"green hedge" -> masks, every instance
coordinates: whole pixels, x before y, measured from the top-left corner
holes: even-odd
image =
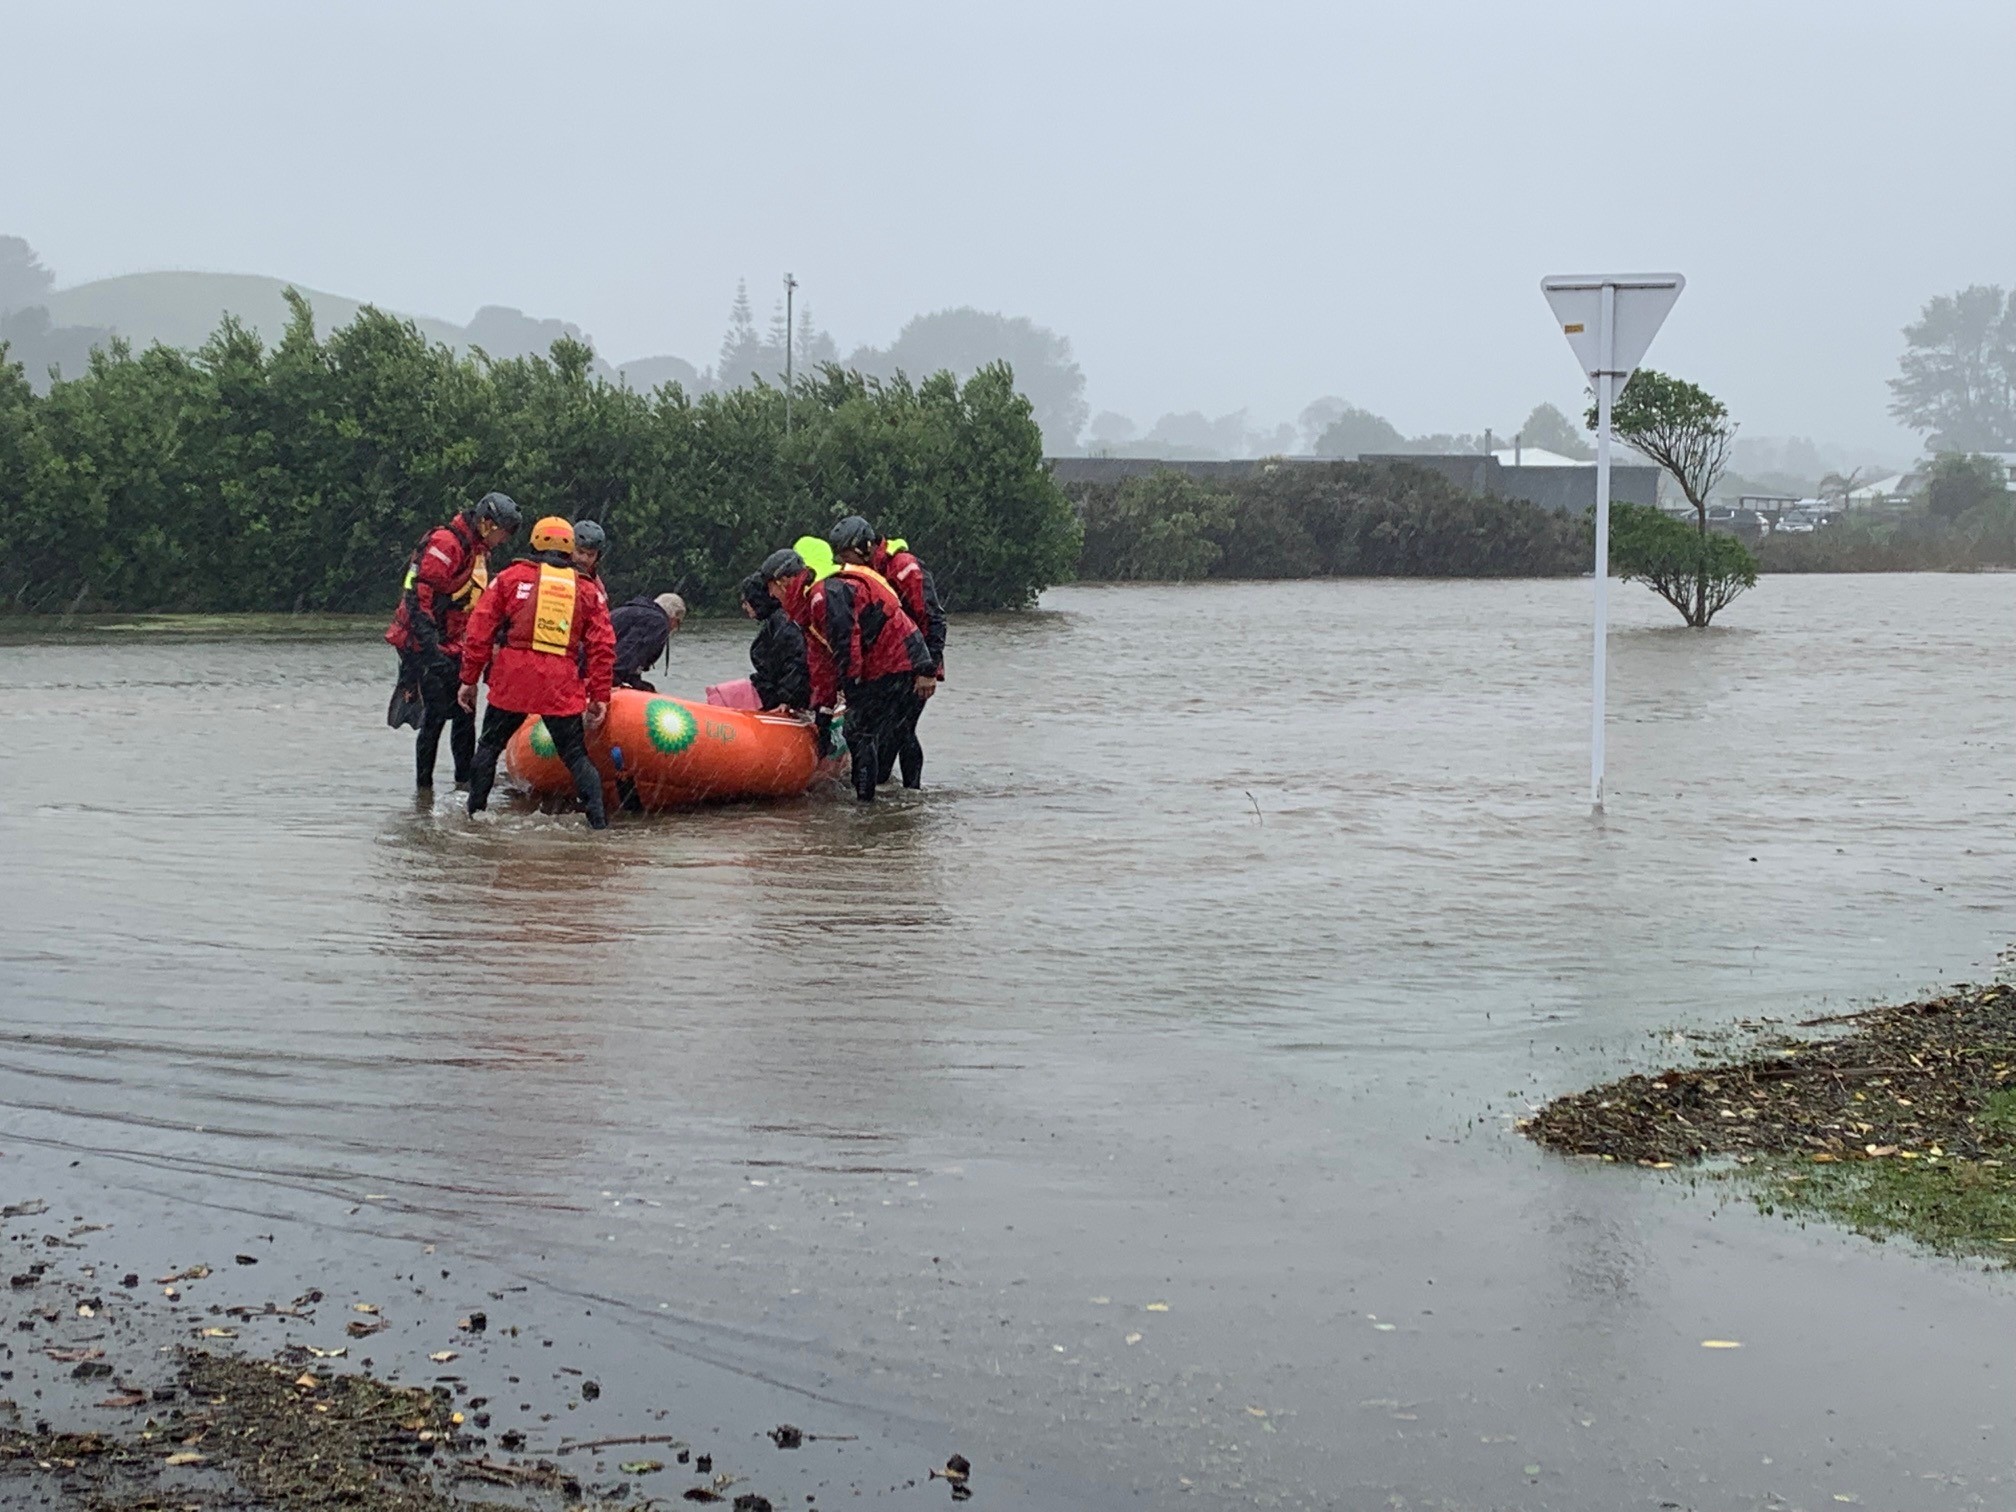
[[[1515,500],[1465,494],[1436,473],[1406,465],[1341,462],[1326,464],[1283,463],[1211,485],[1170,470],[1116,484],[1083,486],[1072,491],[1082,514],[1085,541],[1079,574],[1086,579],[1289,578],[1339,576],[1509,577],[1571,575],[1589,570],[1589,528],[1586,519]]]
[[[0,604],[20,611],[103,609],[127,612],[390,611],[406,557],[420,534],[487,490],[506,491],[532,514],[599,518],[612,538],[606,573],[616,595],[676,589],[702,609],[733,607],[737,582],[771,550],[854,511],[915,542],[956,609],[1022,608],[1076,566],[1080,532],[1070,505],[1042,467],[1041,435],[1005,364],[983,369],[962,385],[949,376],[881,382],[829,367],[798,386],[787,436],[784,393],[762,386],[693,398],[674,386],[643,394],[591,378],[589,348],[562,340],[547,357],[493,362],[428,341],[413,324],[367,308],[350,324],[318,338],[307,302],[290,294],[294,319],[274,348],[229,319],[201,350],[99,351],[87,372],[37,398],[0,347]]]

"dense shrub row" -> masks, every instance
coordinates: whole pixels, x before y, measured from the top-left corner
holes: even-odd
[[[797,388],[787,436],[784,393],[762,386],[694,397],[671,385],[648,395],[595,380],[587,347],[563,339],[547,357],[492,362],[430,342],[411,324],[371,310],[322,338],[298,297],[287,334],[273,347],[229,320],[200,351],[98,352],[86,372],[38,398],[0,349],[0,605],[18,610],[223,611],[374,611],[393,604],[405,558],[422,531],[489,489],[509,492],[533,513],[599,518],[612,538],[608,575],[617,594],[674,588],[702,607],[733,606],[736,582],[773,548],[855,510],[914,540],[932,564],[942,595],[956,608],[1021,607],[1076,567],[1080,537],[1072,509],[1043,466],[1040,433],[1006,366],[983,369],[962,386],[949,375],[883,382],[829,367]]]

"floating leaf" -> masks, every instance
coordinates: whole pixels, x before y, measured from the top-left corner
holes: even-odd
[[[624,1474],[641,1475],[662,1471],[665,1467],[662,1461],[654,1459],[624,1461],[619,1467]]]
[[[360,1302],[353,1305],[353,1310],[360,1313],[370,1315],[377,1315],[380,1311],[379,1307],[374,1304]]]
[[[428,1354],[428,1359],[436,1363],[446,1363],[459,1358],[458,1352],[453,1350],[442,1350]]]
[[[237,1338],[237,1330],[223,1327],[206,1327],[200,1330],[200,1336],[208,1338]]]
[[[1166,1312],[1170,1311],[1170,1305],[1166,1302],[1158,1301],[1146,1304],[1144,1310],[1151,1312]]]
[[[1246,1413],[1253,1417],[1263,1419],[1269,1415],[1266,1409],[1250,1405],[1245,1408]]]
[[[166,1465],[173,1467],[177,1466],[200,1465],[205,1463],[205,1456],[199,1453],[185,1451],[168,1455],[164,1461]]]
[[[1701,1347],[1708,1349],[1737,1349],[1742,1347],[1740,1341],[1713,1339],[1708,1339],[1701,1342]]]
[[[334,1358],[342,1358],[347,1356],[347,1347],[338,1347],[331,1349],[325,1349],[312,1346],[305,1346],[309,1354],[317,1358],[325,1359]]]
[[[1129,1345],[1138,1344],[1144,1336],[1138,1332],[1126,1334],[1124,1342]]]

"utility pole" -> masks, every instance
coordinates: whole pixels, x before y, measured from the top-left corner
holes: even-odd
[[[784,277],[787,307],[785,332],[786,384],[786,431],[788,436],[792,429],[792,407],[794,379],[793,349],[795,342],[794,317],[794,296],[797,282],[792,274],[787,272]]]

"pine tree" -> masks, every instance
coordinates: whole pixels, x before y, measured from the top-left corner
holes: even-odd
[[[830,334],[816,328],[810,308],[808,302],[800,307],[796,337],[796,351],[794,360],[800,372],[814,372],[821,364],[838,362],[839,356],[836,344]]]
[[[737,293],[731,309],[728,329],[724,336],[717,365],[717,381],[723,389],[746,386],[762,366],[762,343],[757,335],[745,279],[738,279]]]

